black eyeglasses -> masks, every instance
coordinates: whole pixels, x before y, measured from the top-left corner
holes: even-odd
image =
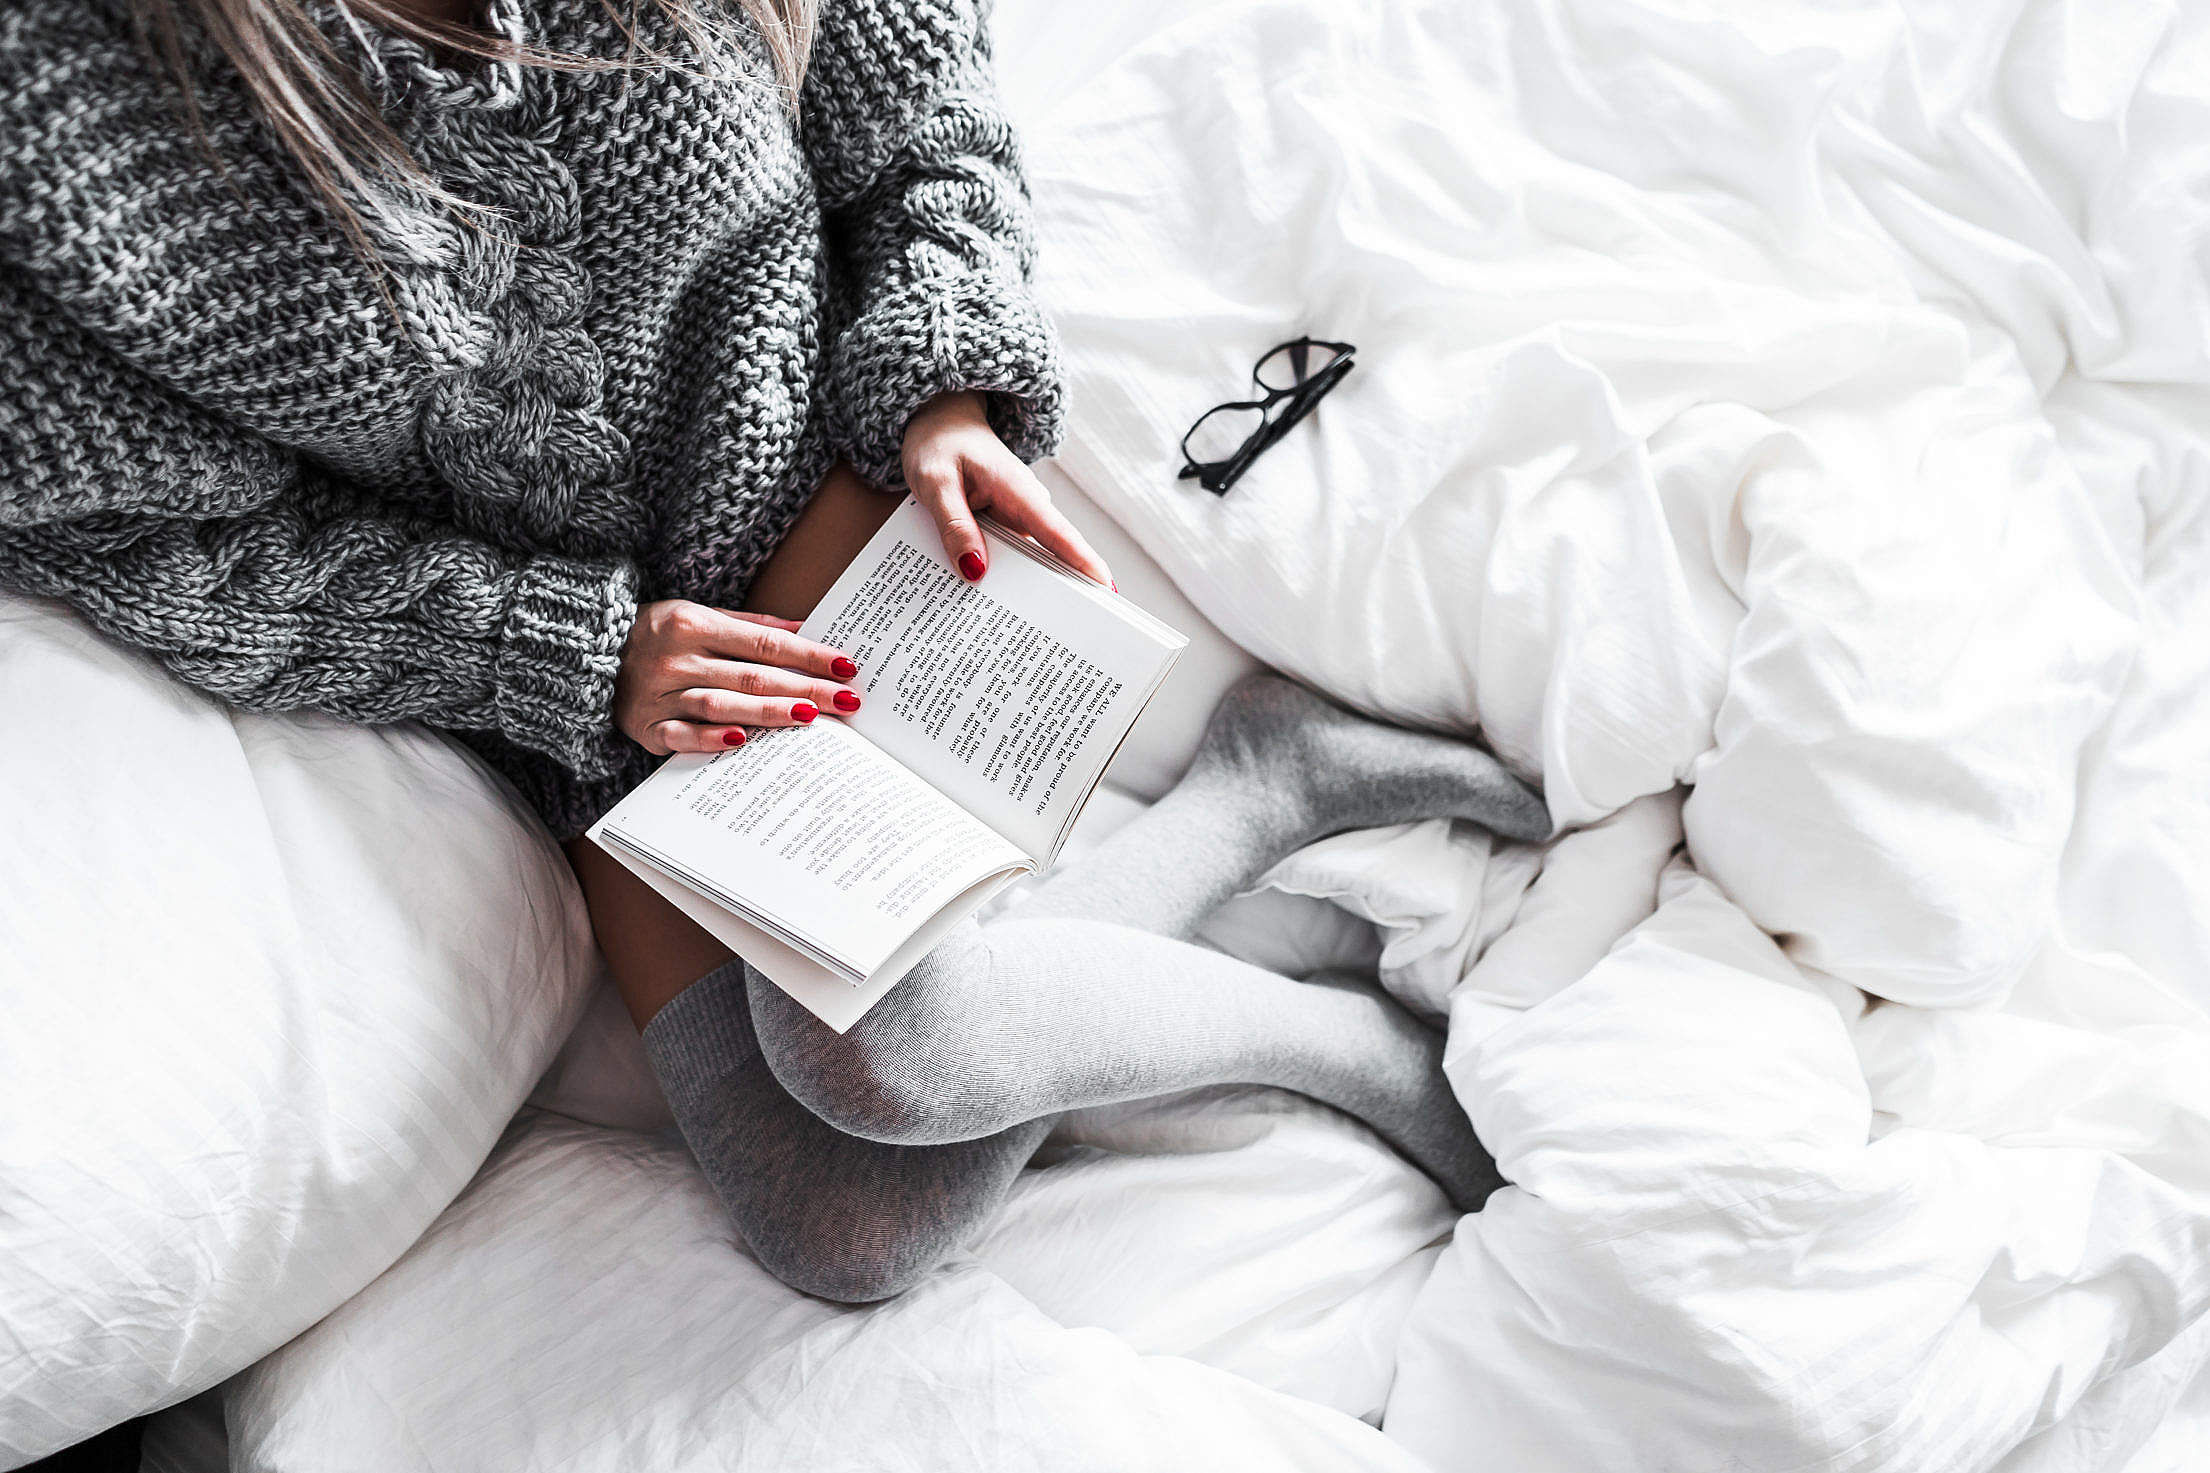
[[[1262,398],[1220,404],[1197,419],[1180,443],[1185,462],[1178,479],[1196,479],[1215,495],[1226,493],[1260,454],[1277,442],[1344,378],[1354,365],[1354,345],[1302,337],[1270,349],[1254,366],[1252,379]]]

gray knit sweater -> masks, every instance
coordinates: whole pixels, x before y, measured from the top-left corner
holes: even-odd
[[[609,722],[617,659],[639,601],[676,596],[733,607],[836,456],[897,489],[902,425],[923,399],[949,389],[985,390],[999,431],[1024,459],[1049,452],[1060,420],[1053,337],[1026,290],[1033,244],[1015,141],[995,103],[978,0],[827,0],[798,122],[781,106],[756,45],[752,77],[711,80],[695,68],[607,71],[440,65],[420,47],[352,24],[333,2],[315,12],[419,158],[451,190],[498,212],[480,232],[438,218],[431,242],[391,243],[389,297],[315,204],[211,46],[191,41],[214,165],[130,32],[124,0],[0,0],[0,584],[61,599],[207,693],[248,708],[320,710],[363,722],[420,721],[459,734],[518,785],[560,837],[578,833],[654,762]],[[557,50],[618,58],[628,43],[597,0],[494,0],[493,25]],[[644,41],[681,52],[641,6]]]

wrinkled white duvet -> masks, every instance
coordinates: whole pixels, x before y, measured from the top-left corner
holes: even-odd
[[[1066,466],[1232,638],[1347,699],[1402,719],[1485,732],[1573,826],[1497,941],[1471,949],[1487,860],[1404,862],[1414,835],[1346,839],[1281,876],[1386,922],[1394,983],[1449,1008],[1453,1083],[1514,1185],[1461,1227],[1409,1320],[1384,1429],[1443,1468],[2069,1469],[2195,1467],[2210,1439],[2200,1379],[2210,1298],[2210,682],[2210,13],[2157,4],[1705,8],[1612,0],[1361,8],[1287,0],[1219,8],[1121,63],[1036,143],[1048,290],[1069,339],[1077,412]],[[1177,436],[1273,343],[1303,330],[1361,347],[1352,378],[1223,500],[1175,480]]]

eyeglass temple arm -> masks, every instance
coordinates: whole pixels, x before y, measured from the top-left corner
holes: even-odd
[[[1309,382],[1292,391],[1288,407],[1281,416],[1268,422],[1254,438],[1264,441],[1261,449],[1270,447],[1312,411],[1322,397],[1335,387],[1354,365],[1353,358],[1343,357]]]

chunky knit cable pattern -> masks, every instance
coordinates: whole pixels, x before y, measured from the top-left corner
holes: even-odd
[[[561,836],[579,831],[652,763],[610,726],[612,682],[637,600],[677,595],[732,606],[838,454],[895,489],[902,424],[923,399],[946,389],[989,390],[994,421],[1025,458],[1049,452],[1060,425],[1055,344],[1025,287],[1034,251],[1017,148],[993,101],[982,15],[966,0],[828,0],[798,124],[783,110],[755,45],[746,78],[675,67],[637,73],[442,66],[420,47],[365,28],[328,0],[314,14],[439,182],[482,207],[479,230],[430,214],[381,244],[390,270],[381,285],[319,211],[205,38],[186,37],[217,168],[181,123],[168,87],[134,44],[124,0],[12,0],[0,9],[0,584],[61,599],[199,688],[242,706],[427,722],[459,734],[521,788]],[[558,49],[614,58],[628,40],[596,3],[492,0],[490,24]],[[646,9],[643,40],[675,48]]]

